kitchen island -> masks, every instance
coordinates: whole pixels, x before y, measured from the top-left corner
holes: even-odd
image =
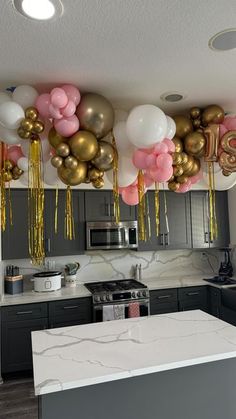
[[[140,419],[144,417],[148,419],[235,419],[236,415],[236,328],[199,310],[100,323],[33,332],[32,337],[35,394],[39,396],[40,419],[78,418],[83,419]]]

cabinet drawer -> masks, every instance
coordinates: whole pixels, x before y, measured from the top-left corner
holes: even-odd
[[[206,288],[205,286],[201,286],[199,287],[192,287],[180,288],[178,291],[179,300],[197,300],[206,299],[207,294],[206,292]]]
[[[168,303],[170,302],[177,301],[177,289],[162,289],[164,290],[160,290],[150,291],[150,302],[157,304]]]
[[[49,323],[50,327],[53,327],[55,323],[66,323],[70,321],[78,321],[78,323],[88,323],[92,321],[92,300],[90,296],[85,298],[73,299],[53,302],[49,303]]]
[[[2,320],[3,322],[8,321],[29,320],[39,318],[43,318],[48,316],[47,303],[36,303],[32,304],[16,305],[14,306],[2,307]]]
[[[176,301],[173,302],[157,304],[150,302],[150,314],[152,315],[159,314],[163,314],[167,313],[176,312],[178,311],[178,302]]]

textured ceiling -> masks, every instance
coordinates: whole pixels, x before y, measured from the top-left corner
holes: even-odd
[[[236,0],[73,0],[62,0],[65,9],[62,17],[57,21],[40,22],[29,20],[18,14],[13,8],[11,0],[0,0],[0,87],[25,83],[32,84],[45,88],[52,83],[72,82],[78,85],[82,91],[93,91],[104,94],[111,100],[116,108],[128,109],[134,105],[142,103],[151,103],[159,105],[168,112],[177,112],[194,104],[201,105],[217,102],[224,106],[227,111],[236,111],[236,50],[225,52],[214,52],[208,48],[208,41],[211,36],[223,29],[236,26]],[[180,91],[186,98],[181,103],[173,105],[165,105],[160,98],[161,93],[172,91]]]

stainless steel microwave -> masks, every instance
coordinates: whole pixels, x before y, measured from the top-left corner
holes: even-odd
[[[128,248],[133,249],[138,247],[138,226],[137,221],[129,221],[125,222],[120,222],[117,224],[114,222],[86,222],[86,236],[87,250],[106,249],[117,249]]]

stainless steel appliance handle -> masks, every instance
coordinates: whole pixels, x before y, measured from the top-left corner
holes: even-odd
[[[129,229],[128,228],[124,228],[125,238],[125,247],[128,247],[129,245]],[[123,227],[120,229],[121,230]]]
[[[136,302],[142,305],[148,305],[150,304],[150,300],[148,299],[141,299],[139,300],[132,300],[126,301],[128,300],[122,301],[117,302],[119,301],[106,302],[99,304],[94,305],[93,308],[94,310],[99,309],[100,309],[104,306],[111,305],[117,305],[122,304],[126,307],[128,307],[130,303]]]
[[[204,243],[209,243],[209,234],[210,233],[206,232],[204,234]]]

